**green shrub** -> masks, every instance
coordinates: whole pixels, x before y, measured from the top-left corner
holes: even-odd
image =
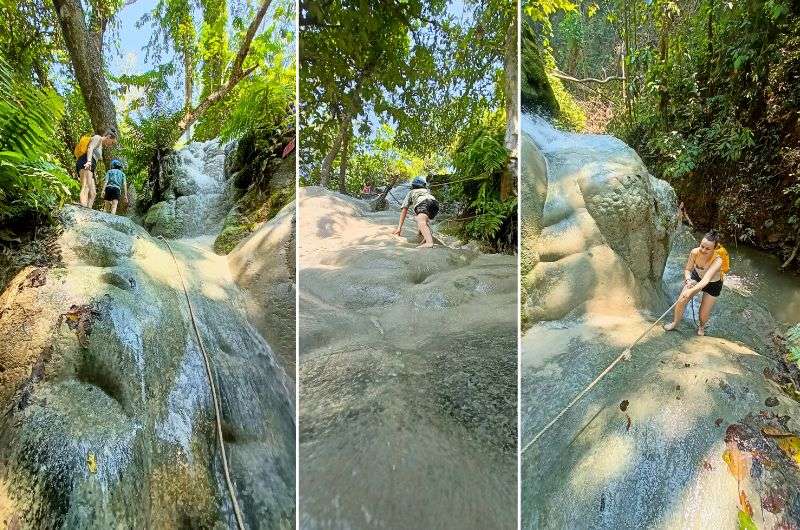
[[[64,111],[63,101],[53,89],[38,89],[25,79],[17,76],[8,64],[0,59],[0,225],[15,228],[29,228],[38,221],[51,221],[53,215],[79,186],[56,161],[54,154],[58,149],[56,135],[54,130]]]

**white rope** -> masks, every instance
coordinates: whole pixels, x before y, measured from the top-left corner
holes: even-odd
[[[221,410],[213,375],[211,368],[210,359],[204,345],[197,326],[192,305],[188,293],[180,268],[179,264],[167,240],[161,236],[157,237],[165,242],[175,263],[189,309],[190,319],[202,353],[210,386],[215,412],[215,419],[217,436],[220,446],[224,474],[229,495],[233,506],[236,519],[239,530],[245,530],[243,519],[237,500],[229,470],[227,456],[223,438],[221,420]]]
[[[655,327],[657,323],[673,309],[680,299],[679,297],[665,312],[626,349],[582,391],[558,414],[534,436],[532,440],[526,444],[522,450],[522,454],[534,443],[551,427],[571,408],[623,359],[627,360],[630,359],[631,351],[636,344],[648,333]]]

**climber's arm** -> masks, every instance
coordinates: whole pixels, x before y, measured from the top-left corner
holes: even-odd
[[[395,236],[400,234],[408,211],[408,207],[405,207],[401,209],[399,223],[397,228],[394,232]]]
[[[691,273],[694,267],[695,259],[696,259],[695,254],[696,250],[692,250],[689,255],[687,262],[684,269],[684,279],[685,277],[684,283],[687,284],[691,279]]]
[[[87,161],[83,168],[90,169],[93,157],[94,150],[99,146],[102,141],[102,137],[98,135],[94,135],[90,141],[87,148],[86,155]]]
[[[700,282],[697,283],[691,290],[693,295],[702,290],[720,270],[722,263],[722,259],[717,256],[709,268],[704,275]]]

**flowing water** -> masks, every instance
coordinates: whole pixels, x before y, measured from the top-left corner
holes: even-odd
[[[731,264],[731,270],[724,280],[726,285],[746,293],[756,301],[766,307],[775,319],[785,324],[795,324],[800,322],[800,275],[780,270],[781,262],[777,257],[760,250],[744,245],[729,244],[725,247],[730,252]],[[699,241],[703,234],[697,233],[695,238]]]

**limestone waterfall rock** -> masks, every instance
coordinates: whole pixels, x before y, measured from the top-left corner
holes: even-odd
[[[208,380],[176,268],[165,244],[128,219],[68,205],[62,213],[64,231],[59,240],[64,264],[50,269],[25,268],[13,280],[0,298],[0,516],[25,528],[234,528],[232,508],[224,483]],[[294,399],[291,383],[262,336],[247,322],[244,297],[232,279],[226,258],[186,241],[172,241],[193,305],[203,343],[211,358],[221,400],[224,436],[239,502],[249,528],[290,528],[294,520]]]
[[[611,305],[649,307],[663,300],[661,278],[670,247],[670,234],[675,226],[676,201],[674,192],[667,183],[650,175],[634,151],[612,136],[567,134],[544,125],[544,120],[524,118],[528,126],[522,139],[523,164],[523,226],[533,231],[525,234],[528,247],[536,262],[527,264],[524,286],[528,295],[528,316],[535,320],[558,319],[575,310],[579,312],[590,310],[584,304],[606,301]]]
[[[652,177],[632,150],[614,137],[563,133],[542,120],[526,117],[523,121],[523,226],[527,226],[522,259],[528,268],[524,281],[529,325],[522,338],[522,529],[598,528],[738,528],[744,512],[759,528],[788,528],[800,521],[799,467],[767,432],[798,433],[797,406],[768,376],[781,364],[768,335],[775,325],[767,311],[726,286],[717,304],[707,337],[696,337],[689,311],[680,331],[667,333],[656,327],[633,351],[631,360],[620,364],[535,442],[532,438],[665,311],[680,291],[686,253],[698,242],[674,235],[675,194],[666,183]]]
[[[246,295],[246,307],[248,316],[256,328],[272,347],[288,375],[293,379],[295,374],[296,340],[296,312],[295,308],[296,292],[295,238],[296,230],[296,209],[294,201],[286,206],[273,218],[259,227],[246,239],[238,244],[227,257],[233,279]]]
[[[142,223],[152,235],[172,238],[196,236],[219,231],[224,218],[233,204],[234,192],[225,172],[226,149],[215,140],[210,140],[205,142],[193,142],[165,158],[163,170],[163,187],[156,203],[151,206],[143,216]]]

